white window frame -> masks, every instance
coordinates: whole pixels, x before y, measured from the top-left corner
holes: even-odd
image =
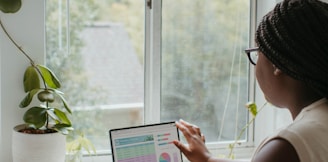
[[[161,71],[161,33],[162,4],[162,0],[146,0],[151,4],[146,9],[146,19],[145,24],[146,30],[151,32],[145,32],[146,36],[145,53],[145,117],[145,123],[152,123],[160,121],[160,99]],[[254,131],[248,131],[248,139],[240,145],[237,146],[238,154],[242,154],[242,157],[246,158],[250,156],[254,149]],[[231,141],[229,142],[215,142],[207,144],[208,148],[215,154],[217,153],[227,155],[227,153],[221,153],[228,151],[228,146]],[[254,73],[254,66],[250,66],[249,84],[249,97],[250,101],[255,99],[255,91],[256,87]],[[250,40],[254,40],[254,36],[256,24],[256,17],[257,11],[251,9],[250,16]],[[251,8],[256,8],[257,3],[256,0],[251,0],[250,2]],[[253,124],[249,128],[249,130],[254,130]],[[250,41],[250,47],[254,45],[253,41]],[[251,118],[251,113],[249,117]]]
[[[153,12],[156,11],[161,11],[161,0],[146,0],[145,17],[145,60],[144,64],[145,68],[145,74],[144,72],[145,78],[145,101],[144,105],[145,115],[144,114],[146,124],[151,123],[156,123],[160,121],[160,104],[161,72],[161,41],[161,12]],[[150,5],[148,7],[147,3]]]
[[[18,104],[25,95],[22,89],[23,72],[29,63],[11,43],[1,29],[0,34],[0,68],[1,72],[0,77],[0,128],[0,161],[12,161],[11,152],[11,140],[12,128],[17,124],[22,123],[22,117],[25,110],[18,108]],[[14,14],[6,14],[0,13],[1,18],[8,30],[15,39],[31,56],[37,63],[43,64],[45,59],[45,21],[44,16],[45,4],[45,0],[31,0],[27,1],[23,1],[23,5],[20,11]],[[146,55],[145,62],[145,66],[148,67],[145,71],[146,76],[145,81],[145,106],[147,110],[145,112],[145,123],[159,122],[160,88],[160,60],[160,32],[156,32],[162,27],[158,21],[156,25],[150,26],[146,24],[146,29],[151,30],[152,36],[146,34],[146,37],[150,37],[145,46]],[[262,111],[260,115],[256,119],[253,139],[255,146],[269,133],[273,131],[278,125],[274,122],[276,110],[268,108]],[[257,4],[256,20],[257,23],[263,15],[273,7],[275,3],[281,0],[250,0],[253,4]],[[255,100],[259,106],[264,102],[264,98],[261,91],[256,84],[254,84]],[[156,17],[160,16],[160,13],[151,13],[151,10],[146,10],[146,22],[157,21]],[[245,158],[249,157],[249,151],[244,151],[248,149],[241,148],[237,150],[236,154],[245,154]],[[158,7],[162,1],[159,0],[152,0],[152,8]],[[97,161],[98,159],[93,158],[93,161]],[[225,154],[223,151],[219,154]],[[107,155],[106,159],[110,159]],[[249,77],[254,79],[254,76]],[[150,107],[153,109],[148,109]]]

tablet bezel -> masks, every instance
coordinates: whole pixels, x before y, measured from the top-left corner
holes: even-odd
[[[134,129],[149,127],[154,127],[158,126],[167,125],[175,124],[175,121],[168,121],[170,122],[165,122],[150,124],[140,125],[136,126],[126,127],[110,129],[109,132],[110,147],[111,147],[112,158],[113,162],[115,162],[115,155],[113,147],[114,146],[113,142],[114,142],[112,139],[112,132],[117,131],[123,130]],[[178,137],[178,140],[180,140],[180,136],[178,128],[175,125],[176,129],[176,134],[177,132],[176,136]],[[181,151],[179,151],[181,162],[183,162],[182,154]]]

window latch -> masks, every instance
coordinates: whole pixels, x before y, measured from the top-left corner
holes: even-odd
[[[148,9],[152,9],[152,0],[147,0],[147,6],[150,8]]]

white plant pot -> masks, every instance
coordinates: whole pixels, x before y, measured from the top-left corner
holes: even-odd
[[[25,125],[19,125],[14,128],[13,132],[12,141],[12,146],[13,162],[65,162],[66,146],[66,137],[60,133],[37,134],[28,134],[19,132],[17,131],[25,127]]]

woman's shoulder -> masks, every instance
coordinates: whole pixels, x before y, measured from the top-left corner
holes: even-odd
[[[275,134],[267,139],[265,143],[263,144],[261,149],[265,148],[268,146],[272,145],[276,147],[283,146],[287,148],[288,144],[295,150],[297,154],[301,161],[321,161],[328,158],[328,124],[328,107],[323,106],[316,108],[312,109],[301,114],[302,116],[294,120],[295,121],[285,128],[280,130]]]
[[[280,138],[275,138],[270,140],[265,143],[254,156],[252,160],[252,162],[273,162],[282,161],[295,162],[299,162],[300,160],[296,150],[295,149],[292,144],[287,141],[287,140]]]

